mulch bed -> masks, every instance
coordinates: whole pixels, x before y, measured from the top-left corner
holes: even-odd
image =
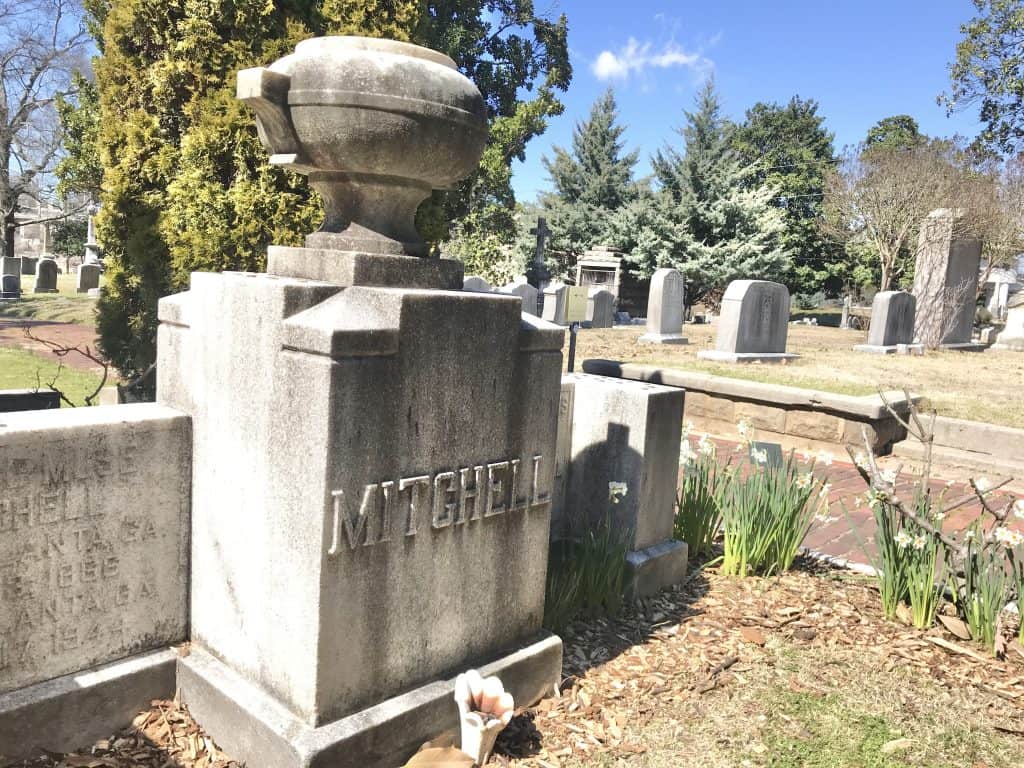
[[[637,736],[654,719],[671,710],[714,711],[717,698],[741,687],[751,671],[774,663],[770,649],[781,642],[812,651],[853,653],[871,668],[888,673],[907,668],[953,692],[950,707],[969,697],[973,711],[983,710],[985,721],[1001,733],[1024,735],[1024,650],[1013,640],[1004,660],[991,659],[980,646],[958,639],[939,626],[924,632],[882,618],[877,593],[870,580],[804,560],[795,571],[774,579],[723,577],[711,569],[694,569],[688,581],[615,618],[576,622],[566,636],[561,698],[549,699],[519,714],[501,736],[492,764],[542,768],[589,764],[601,757],[606,763],[642,761],[652,747]],[[171,702],[154,702],[153,708],[137,717],[134,728],[74,756],[49,755],[21,765],[25,768],[63,767],[234,768],[239,765],[220,753],[182,708]],[[823,664],[819,678],[793,676],[784,683],[790,690],[825,695],[830,688],[851,685],[850,670],[834,664]],[[680,726],[678,738],[685,741],[688,730]]]

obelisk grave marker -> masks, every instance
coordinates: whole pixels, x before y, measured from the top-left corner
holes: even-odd
[[[464,291],[461,264],[429,257],[413,223],[417,205],[435,188],[448,187],[476,167],[488,130],[480,91],[443,54],[395,41],[340,37],[307,40],[273,66],[239,73],[238,95],[254,108],[271,162],[309,175],[328,207],[323,229],[307,237],[307,248],[271,246],[267,274],[193,274],[190,291],[160,301],[158,400],[192,414],[194,427],[192,651],[182,665],[178,685],[196,718],[227,751],[253,768],[317,765],[388,766],[403,764],[422,742],[457,724],[450,679],[472,665],[499,676],[522,705],[551,691],[560,677],[561,641],[542,629],[563,329],[523,313],[519,296]]]

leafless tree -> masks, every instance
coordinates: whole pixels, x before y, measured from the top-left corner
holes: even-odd
[[[909,263],[906,255],[916,255],[919,227],[931,211],[940,208],[955,209],[963,214],[956,219],[957,236],[984,237],[982,219],[989,220],[995,197],[994,181],[990,175],[977,170],[955,142],[936,140],[911,147],[861,146],[848,150],[826,181],[824,226],[829,235],[841,241],[861,240],[869,244],[878,255],[881,271],[880,291],[891,290]]]
[[[110,364],[88,345],[80,346],[69,346],[35,335],[28,324],[22,328],[26,338],[50,350],[58,359],[58,365],[53,375],[45,384],[46,388],[57,393],[61,400],[69,406],[76,407],[80,404],[71,401],[64,391],[58,388],[57,384],[63,370],[65,358],[70,355],[77,355],[83,357],[91,362],[98,368],[102,370],[101,380],[92,393],[84,397],[84,405],[91,406],[98,402],[100,395],[108,380]],[[37,391],[44,386],[37,370]]]
[[[3,226],[2,255],[12,256],[19,203],[25,195],[39,201],[43,194],[46,178],[52,171],[61,148],[62,132],[55,105],[57,99],[74,95],[72,72],[82,68],[89,39],[79,0],[0,0],[0,220]]]

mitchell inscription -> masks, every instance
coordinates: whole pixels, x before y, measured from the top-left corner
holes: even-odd
[[[395,521],[401,522],[397,535],[413,536],[428,523],[431,530],[439,530],[512,512],[524,512],[550,504],[550,492],[540,492],[538,485],[543,457],[536,454],[524,469],[522,460],[511,459],[365,485],[358,506],[348,501],[342,489],[332,491],[329,511],[332,521],[328,555],[334,557],[347,550],[387,543],[393,539]]]

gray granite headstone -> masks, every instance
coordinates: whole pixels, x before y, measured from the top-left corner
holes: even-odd
[[[609,328],[614,326],[614,307],[615,297],[613,293],[603,288],[591,288],[588,294],[588,303],[586,317],[587,322],[591,328]]]
[[[561,325],[567,325],[566,317],[567,301],[567,285],[560,283],[552,283],[544,289],[543,293],[544,297],[543,316],[544,320]]]
[[[917,301],[915,326],[916,338],[927,346],[939,346],[943,348],[972,350],[979,347],[972,343],[972,337],[982,244],[979,239],[964,236],[960,231],[963,227],[962,217],[952,210],[940,209],[931,213],[922,225],[919,237],[913,293]]]
[[[12,275],[8,274],[0,277],[0,298],[5,299],[19,299],[21,296],[20,282],[21,280],[20,275]]]
[[[716,321],[718,326],[716,348],[697,353],[700,358],[724,362],[780,362],[800,357],[786,351],[790,302],[788,289],[783,284],[758,280],[737,280],[729,284],[723,297],[720,315]]]
[[[38,259],[39,258],[24,256],[21,259],[21,275],[34,275]]]
[[[522,301],[522,311],[533,316],[538,316],[538,299],[539,293],[538,289],[531,285],[523,278],[507,285],[501,288],[500,292],[519,296]]]
[[[98,288],[101,272],[101,268],[98,264],[90,263],[84,263],[78,266],[77,275],[77,293],[88,293],[89,290]]]
[[[487,280],[478,276],[466,276],[463,282],[463,290],[471,292],[488,293],[492,292],[492,287]]]
[[[34,286],[34,293],[52,293],[57,292],[57,286],[58,266],[55,260],[46,258],[41,258],[36,266],[36,276]]]
[[[12,389],[8,390],[0,390],[0,413],[60,408],[61,402],[59,393],[51,390],[31,389]]]
[[[16,275],[20,276],[22,272],[22,266],[21,259],[16,257],[4,257],[0,259],[0,276],[5,275]]]
[[[682,328],[685,296],[685,283],[682,274],[672,268],[662,268],[657,270],[651,280],[646,323],[646,333],[639,338],[640,343],[683,344],[689,343],[681,332]]]
[[[875,294],[872,306],[871,320],[867,343],[853,347],[857,351],[882,354],[893,354],[897,352],[899,345],[909,345],[913,343],[916,300],[912,294],[902,291],[886,291]]]

